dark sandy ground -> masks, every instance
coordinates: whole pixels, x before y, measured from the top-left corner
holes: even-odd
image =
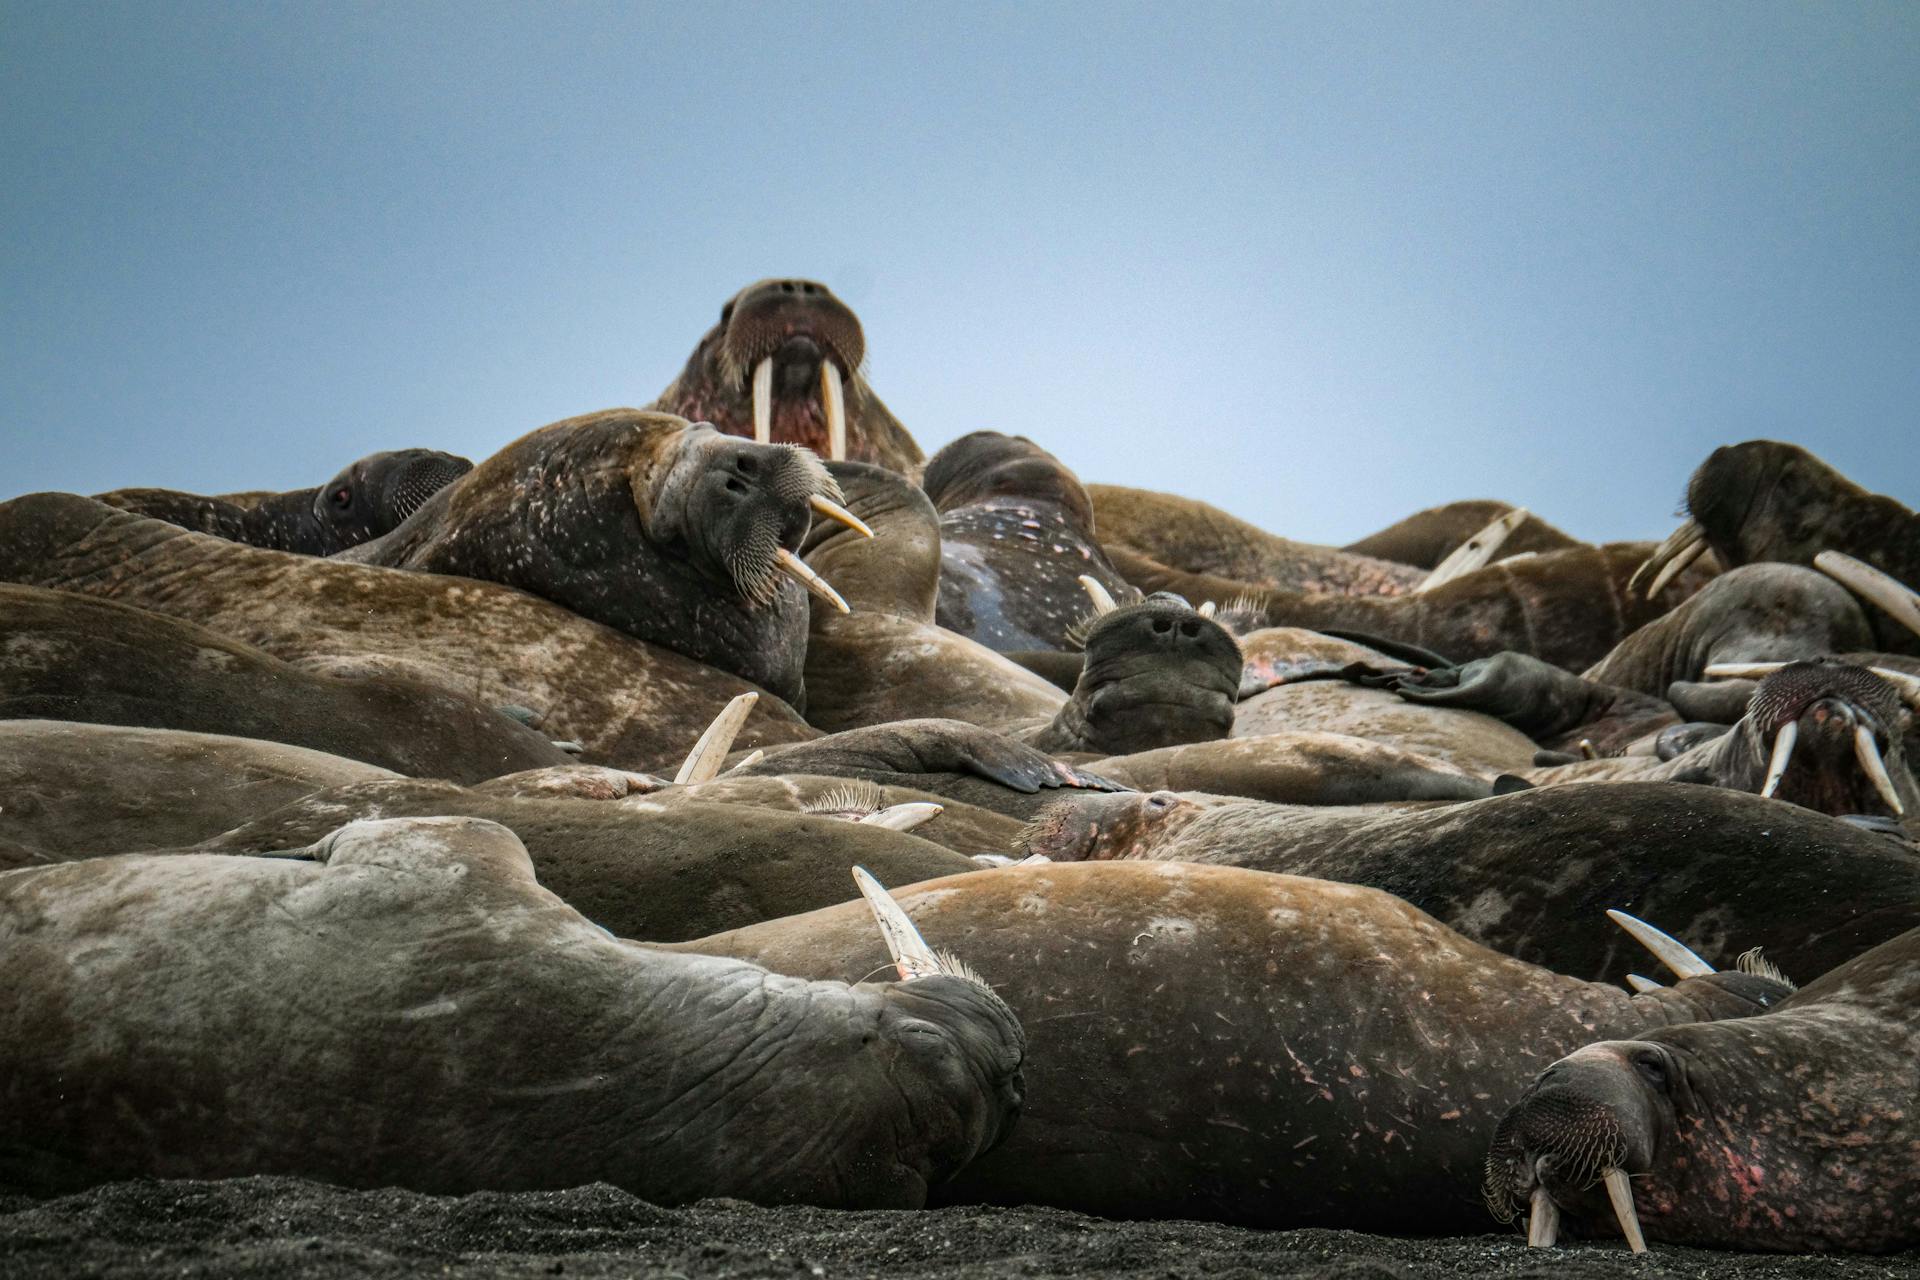
[[[1877,1257],[1742,1255],[1663,1247],[1638,1260],[1616,1244],[1529,1251],[1516,1234],[1420,1241],[1323,1230],[1264,1232],[1186,1222],[1111,1222],[1053,1210],[965,1208],[914,1213],[768,1209],[723,1200],[667,1211],[603,1185],[560,1192],[435,1197],[400,1191],[350,1192],[296,1179],[260,1178],[213,1182],[128,1182],[49,1202],[0,1196],[0,1278],[271,1275],[333,1279],[350,1275],[492,1277],[849,1277],[1107,1276],[1153,1278],[1337,1277],[1347,1280],[1417,1277],[1735,1277],[1752,1280],[1780,1277],[1920,1277],[1920,1254]]]

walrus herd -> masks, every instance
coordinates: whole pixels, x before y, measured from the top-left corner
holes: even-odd
[[[1341,549],[1293,541],[1188,498],[1092,484],[1029,437],[980,430],[927,457],[870,386],[861,321],[821,283],[769,279],[738,292],[657,400],[544,425],[477,462],[418,448],[371,455],[315,489],[211,495],[139,487],[0,502],[0,1191],[48,1196],[126,1178],[280,1175],[437,1193],[558,1189],[601,1180],[668,1205],[712,1197],[848,1208],[1030,1203],[1110,1216],[1459,1235],[1518,1221],[1537,1246],[1612,1238],[1743,1250],[1887,1252],[1920,1246],[1920,786],[1920,515],[1791,445],[1759,440],[1715,450],[1686,485],[1686,524],[1665,542],[1587,545],[1505,502],[1453,501]]]

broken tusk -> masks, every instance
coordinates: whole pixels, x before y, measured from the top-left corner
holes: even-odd
[[[1766,777],[1760,796],[1771,799],[1775,794],[1789,765],[1797,742],[1798,730],[1797,721],[1789,721],[1780,728],[1776,737]]]
[[[1113,597],[1099,581],[1090,575],[1080,575],[1077,580],[1086,592],[1092,602],[1096,616],[1102,616],[1115,610],[1118,606]]]
[[[1714,968],[1683,944],[1657,928],[1621,911],[1610,909],[1605,914],[1643,946],[1680,978],[1707,976],[1717,972]]]
[[[948,972],[900,905],[874,877],[862,867],[852,867],[853,878],[874,915],[900,978],[904,982]]]
[[[1535,1187],[1530,1198],[1531,1209],[1528,1224],[1528,1247],[1552,1247],[1558,1242],[1559,1212],[1557,1206],[1543,1187]]]
[[[851,613],[849,606],[834,588],[793,552],[783,547],[776,551],[776,568],[799,583],[816,596],[830,604],[843,613]]]
[[[1447,555],[1414,590],[1415,594],[1427,591],[1484,567],[1530,513],[1524,508],[1516,508],[1498,517]]]
[[[906,802],[881,809],[861,819],[863,824],[904,832],[909,831],[929,821],[944,811],[944,805],[931,802]]]
[[[1878,607],[1916,633],[1920,635],[1920,594],[1883,571],[1844,553],[1828,550],[1815,555],[1814,565],[1857,595]]]
[[[673,781],[677,785],[691,785],[707,781],[719,775],[725,758],[758,697],[757,692],[748,692],[735,696],[713,720],[697,741],[680,767]]]
[[[763,760],[766,754],[764,750],[756,748],[733,766],[725,771],[721,776],[728,776],[740,773]]]
[[[1626,983],[1635,993],[1644,994],[1651,991],[1665,989],[1663,984],[1638,974],[1629,973],[1626,977]]]
[[[1881,757],[1873,731],[1865,725],[1855,725],[1854,742],[1856,758],[1874,786],[1875,790],[1896,816],[1904,816],[1904,806]]]
[[[840,370],[831,358],[823,358],[821,362],[822,401],[828,428],[828,453],[830,461],[844,461],[846,457],[846,417],[844,391]]]
[[[1603,1179],[1617,1221],[1632,1251],[1637,1254],[1647,1252],[1647,1246],[1638,1220],[1627,1173],[1616,1166],[1605,1173]]]
[[[866,523],[842,506],[821,495],[814,495],[808,500],[812,510],[822,516],[843,525],[869,539],[874,538],[874,532]]]

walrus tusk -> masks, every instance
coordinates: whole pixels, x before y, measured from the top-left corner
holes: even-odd
[[[944,805],[931,802],[907,802],[886,807],[859,820],[864,824],[876,826],[898,831],[909,831],[929,821],[944,811]]]
[[[765,750],[756,748],[733,766],[725,771],[722,776],[737,774],[754,765],[765,758]]]
[[[748,692],[735,696],[713,720],[696,742],[673,779],[675,785],[689,785],[709,781],[720,773],[723,762],[758,697],[758,692]]]
[[[1696,521],[1689,519],[1663,542],[1629,579],[1627,590],[1631,592],[1644,576],[1653,574],[1653,582],[1645,594],[1651,600],[1676,576],[1703,554],[1707,547],[1705,529]]]
[[[1602,1177],[1617,1220],[1633,1253],[1643,1253],[1647,1251],[1646,1242],[1638,1220],[1627,1173],[1617,1167],[1608,1170]]]
[[[822,401],[828,428],[828,453],[830,461],[844,461],[846,457],[846,418],[844,392],[840,370],[830,357],[821,360]]]
[[[1904,816],[1904,808],[1879,752],[1873,731],[1866,724],[1855,725],[1854,740],[1856,758],[1872,782],[1876,791],[1896,816]]]
[[[1920,594],[1883,571],[1843,553],[1827,549],[1814,557],[1814,565],[1857,595],[1880,608],[1914,632],[1920,635]]]
[[[1629,973],[1626,977],[1626,983],[1635,993],[1644,994],[1651,991],[1665,989],[1663,984],[1638,974]]]
[[[1495,519],[1447,555],[1414,590],[1417,595],[1484,567],[1530,513],[1524,508],[1516,508]]]
[[[1531,1208],[1528,1225],[1528,1247],[1552,1247],[1557,1243],[1559,1223],[1558,1207],[1544,1188],[1536,1187],[1529,1198]]]
[[[1782,669],[1789,664],[1782,662],[1756,662],[1752,663],[1720,663],[1707,665],[1702,674],[1706,678],[1730,678],[1761,679]]]
[[[1216,601],[1209,600],[1202,603],[1199,607],[1197,611],[1200,616],[1211,619],[1216,615],[1218,606]]]
[[[833,606],[843,613],[851,613],[850,607],[834,588],[793,552],[783,547],[776,550],[776,568],[798,582],[815,595]]]
[[[840,505],[821,495],[816,494],[809,498],[809,504],[813,511],[852,530],[869,539],[875,536],[873,530],[861,519]]]
[[[901,980],[908,981],[947,973],[947,969],[927,944],[903,909],[874,877],[861,866],[851,868],[854,879],[875,917]]]
[[[1101,616],[1114,611],[1118,607],[1113,597],[1099,581],[1090,575],[1080,575],[1077,580],[1091,600],[1094,608],[1095,616]]]
[[[770,356],[762,359],[754,371],[752,387],[752,406],[754,422],[754,438],[757,443],[766,444],[771,442],[773,360]]]
[[[1776,737],[1765,782],[1760,793],[1762,797],[1773,798],[1789,765],[1797,741],[1798,729],[1797,721],[1789,721],[1781,727]]]
[[[1683,944],[1662,931],[1624,912],[1608,908],[1606,915],[1646,948],[1678,977],[1685,978],[1711,975],[1717,970]]]

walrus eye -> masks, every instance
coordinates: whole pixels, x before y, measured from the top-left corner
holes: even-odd
[[[1668,1085],[1668,1076],[1666,1066],[1659,1053],[1649,1050],[1635,1052],[1631,1060],[1636,1070],[1649,1085],[1664,1092]]]
[[[352,492],[350,487],[342,487],[330,495],[333,505],[343,510],[351,506]]]

